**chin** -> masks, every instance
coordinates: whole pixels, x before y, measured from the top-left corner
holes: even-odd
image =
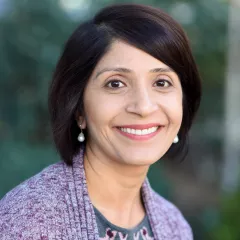
[[[160,158],[161,157],[151,156],[152,157],[148,156],[144,157],[144,155],[142,155],[136,156],[132,155],[124,158],[125,159],[124,162],[130,165],[139,166],[149,166],[157,162]]]
[[[127,165],[142,166],[149,166],[157,162],[166,153],[167,149],[168,148],[159,148],[159,146],[150,146],[152,147],[144,146],[126,146],[119,148],[115,149],[115,153],[114,151],[112,155],[114,160],[114,158],[118,161],[122,163]]]

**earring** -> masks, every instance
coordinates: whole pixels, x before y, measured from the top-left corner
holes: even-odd
[[[84,142],[85,138],[84,134],[82,130],[81,125],[80,126],[81,131],[80,134],[78,136],[78,141],[80,142]]]
[[[179,141],[179,140],[178,136],[176,136],[173,141],[173,143],[178,143]]]

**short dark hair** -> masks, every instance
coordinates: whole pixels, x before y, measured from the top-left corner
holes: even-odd
[[[59,60],[49,90],[49,107],[51,123],[55,145],[63,160],[69,165],[71,165],[73,156],[77,153],[81,143],[78,142],[77,137],[80,131],[76,121],[76,112],[84,116],[83,93],[90,77],[95,67],[99,61],[109,49],[114,40],[119,39],[137,48],[142,50],[172,68],[177,74],[180,80],[183,91],[183,121],[178,135],[180,140],[178,144],[173,144],[166,154],[175,153],[173,154],[186,152],[187,146],[188,132],[191,126],[195,114],[199,107],[201,96],[201,82],[198,70],[192,55],[188,40],[181,26],[171,17],[160,9],[149,6],[134,4],[109,5],[98,12],[93,19],[83,23],[75,30],[66,43],[62,55]]]

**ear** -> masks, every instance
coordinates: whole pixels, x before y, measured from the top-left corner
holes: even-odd
[[[76,115],[76,120],[79,127],[79,129],[81,124],[81,129],[85,129],[86,127],[86,121],[84,117],[80,115],[79,114],[78,112]]]

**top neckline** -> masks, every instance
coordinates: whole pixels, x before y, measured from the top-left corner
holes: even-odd
[[[135,226],[131,228],[124,228],[116,225],[110,222],[95,206],[93,206],[95,212],[98,213],[99,216],[103,222],[110,226],[110,227],[115,229],[120,232],[133,232],[137,231],[143,227],[145,222],[146,222],[148,218],[146,213],[145,215],[141,221]]]

